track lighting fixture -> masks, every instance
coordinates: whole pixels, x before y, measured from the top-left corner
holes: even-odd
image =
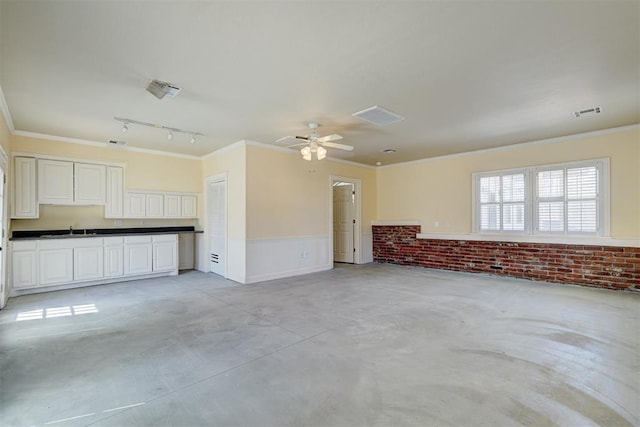
[[[131,124],[149,127],[160,129],[167,131],[167,140],[172,141],[175,133],[181,133],[186,135],[190,135],[190,143],[195,144],[197,136],[204,136],[203,133],[170,127],[158,124],[154,124],[130,119],[126,118],[114,117],[114,119],[118,121],[123,123],[121,130],[122,133],[126,133],[129,129],[129,125]]]

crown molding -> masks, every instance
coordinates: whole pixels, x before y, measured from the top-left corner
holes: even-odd
[[[9,109],[1,85],[0,88],[0,108],[4,117],[7,126],[11,134],[15,133],[15,129]]]
[[[12,135],[21,136],[38,139],[42,139],[75,144],[91,146],[96,147],[109,148],[109,144],[107,143],[88,140],[65,137],[58,136],[38,133],[21,131],[17,130],[12,132]],[[200,160],[201,158],[197,156],[183,154],[143,148],[126,146],[120,146],[115,149],[136,152],[172,157],[196,160]]]
[[[619,127],[606,129],[575,134],[552,138],[527,142],[512,144],[504,146],[478,150],[427,158],[388,165],[379,166],[380,169],[406,166],[416,164],[426,163],[448,159],[505,151],[526,147],[560,143],[574,140],[609,135],[634,130],[640,130],[640,123]]]

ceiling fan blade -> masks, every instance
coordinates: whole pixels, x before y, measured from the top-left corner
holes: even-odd
[[[309,144],[306,142],[302,142],[300,143],[299,143],[287,146],[286,148],[291,148],[307,145]]]
[[[291,136],[286,136],[281,138],[280,138],[275,141],[277,143],[284,143],[292,139],[295,139],[295,137]]]
[[[349,151],[351,151],[355,148],[353,146],[342,144],[330,142],[325,142],[321,145],[323,145],[326,147],[335,148],[344,150]]]
[[[318,138],[318,142],[322,143],[327,142],[339,140],[343,139],[343,137],[341,135],[337,134],[333,134]]]

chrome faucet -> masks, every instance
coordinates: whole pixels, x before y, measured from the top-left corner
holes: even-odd
[[[71,225],[69,228],[69,234],[73,234],[73,228]]]

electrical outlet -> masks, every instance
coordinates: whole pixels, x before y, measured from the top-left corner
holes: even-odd
[[[123,220],[118,219],[114,220],[114,225],[117,226],[122,226],[123,222],[121,221]]]

